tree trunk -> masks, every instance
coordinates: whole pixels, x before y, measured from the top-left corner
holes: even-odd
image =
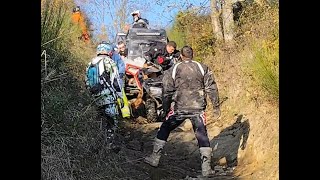
[[[215,37],[217,41],[223,41],[223,34],[221,24],[219,18],[221,13],[221,9],[218,10],[216,9],[217,5],[216,7],[217,0],[211,0],[211,12],[212,10],[211,15],[212,25],[214,37]]]
[[[223,29],[224,39],[226,43],[232,43],[234,35],[234,26],[233,13],[233,9],[232,5],[233,1],[231,0],[224,0],[224,4],[222,6],[222,13],[223,25]]]
[[[128,0],[118,0],[114,2],[114,4],[119,3],[117,4],[116,13],[117,17],[116,19],[119,23],[120,27],[119,32],[121,32],[125,31],[126,21],[126,20],[128,16],[128,10],[127,8]]]

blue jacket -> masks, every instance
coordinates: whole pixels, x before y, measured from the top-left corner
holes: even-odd
[[[121,56],[115,51],[114,50],[112,57],[112,58],[115,62],[118,68],[119,74],[121,76],[123,76],[125,73],[125,64],[121,58]]]

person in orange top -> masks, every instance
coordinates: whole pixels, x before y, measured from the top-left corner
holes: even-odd
[[[80,26],[82,33],[81,39],[82,38],[86,41],[84,42],[89,42],[90,38],[89,40],[89,34],[88,34],[84,18],[83,17],[81,14],[80,10],[80,6],[77,6],[77,7],[73,9],[72,20],[74,24],[78,24]]]

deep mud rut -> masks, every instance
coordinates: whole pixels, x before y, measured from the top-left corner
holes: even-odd
[[[153,148],[152,144],[161,123],[155,123],[145,124],[135,123],[127,120],[119,131],[119,135],[117,135],[117,144],[120,155],[124,156],[127,161],[119,164],[120,168],[127,173],[131,175],[122,179],[146,179],[159,180],[163,179],[167,180],[174,179],[186,179],[193,180],[210,179],[214,180],[231,179],[237,179],[232,173],[221,166],[217,166],[213,167],[216,173],[213,177],[208,178],[201,177],[201,166],[199,149],[192,128],[183,126],[178,128],[171,132],[167,143],[163,150],[159,165],[157,168],[149,166],[143,162],[143,158],[151,153]],[[212,131],[208,131],[210,141],[213,138]]]

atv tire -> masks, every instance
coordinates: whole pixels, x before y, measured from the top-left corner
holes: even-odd
[[[153,99],[149,98],[148,98],[145,103],[146,117],[148,122],[150,123],[157,122],[158,120],[158,116],[156,106],[156,104]]]

